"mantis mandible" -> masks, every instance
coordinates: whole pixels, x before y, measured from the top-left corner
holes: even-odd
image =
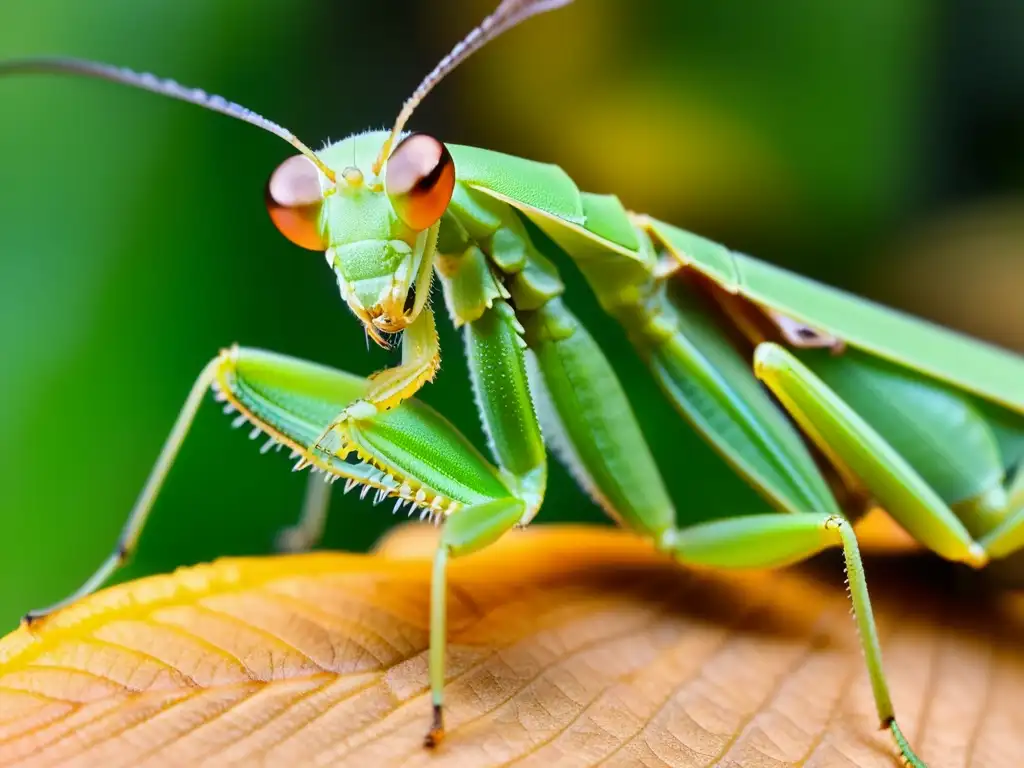
[[[365,378],[270,352],[234,346],[222,351],[200,373],[109,558],[72,596],[27,616],[34,621],[96,590],[130,556],[172,463],[208,390],[270,450],[285,447],[314,475],[300,521],[283,539],[287,548],[305,549],[319,538],[332,481],[443,523],[433,568],[429,661],[433,711],[427,746],[442,740],[448,560],[479,550],[536,516],[545,496],[548,446],[605,512],[681,562],[723,568],[785,566],[835,546],[843,551],[854,612],[879,719],[911,766],[923,765],[902,735],[889,694],[853,522],[872,504],[883,508],[922,545],[949,560],[979,567],[1024,548],[1024,358],[808,280],[647,216],[629,212],[615,196],[582,193],[560,168],[404,131],[417,105],[449,72],[493,38],[535,14],[557,9],[571,0],[505,0],[418,85],[390,130],[358,134],[314,152],[281,126],[222,98],[163,79],[91,61],[49,58],[0,62],[0,75],[58,73],[106,79],[205,107],[275,133],[299,151],[270,175],[265,200],[274,225],[295,245],[323,253],[346,304],[375,342],[387,348],[400,332],[401,363]],[[680,529],[668,493],[615,372],[596,341],[565,304],[557,264],[577,265],[603,308],[622,324],[641,359],[676,409],[777,512],[724,518]],[[452,323],[464,333],[471,382],[493,464],[441,415],[412,397],[439,371],[440,353],[429,294],[439,282]]]

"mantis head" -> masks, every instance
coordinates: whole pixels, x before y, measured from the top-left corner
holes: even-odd
[[[266,202],[272,220],[282,234],[298,246],[323,252],[336,277],[342,297],[376,343],[385,344],[381,333],[398,333],[415,320],[425,305],[429,294],[439,222],[452,196],[455,183],[455,163],[444,144],[424,134],[407,135],[389,155],[380,175],[374,171],[374,159],[388,133],[374,132],[354,136],[325,148],[318,156],[326,167],[340,169],[333,183],[312,160],[301,154],[284,161],[272,174],[266,187]]]
[[[566,5],[572,0],[502,0],[494,12],[464,38],[423,80],[404,104],[391,131],[360,134],[328,147],[316,156],[299,146],[301,154],[282,163],[269,180],[266,199],[273,222],[289,240],[308,249],[324,251],[329,266],[334,270],[343,298],[377,344],[386,345],[381,333],[397,333],[413,322],[425,306],[429,294],[439,223],[451,199],[456,181],[454,162],[444,143],[424,134],[411,133],[394,145],[419,103],[449,72],[492,39],[531,16]],[[331,169],[342,168],[339,176]]]
[[[453,159],[442,142],[423,134],[403,134],[404,127],[422,99],[456,66],[497,36],[531,16],[567,5],[572,0],[502,0],[494,12],[464,38],[424,79],[403,106],[391,131],[358,134],[315,153],[284,127],[239,104],[169,80],[97,62],[65,58],[23,59],[0,63],[0,75],[19,73],[60,73],[103,79],[191,103],[257,126],[287,141],[300,153],[284,161],[271,176],[266,188],[266,203],[274,224],[291,242],[308,249],[323,252],[338,281],[342,297],[376,343],[387,346],[382,333],[397,333],[412,323],[425,307],[430,287],[439,223],[453,195],[456,177]]]

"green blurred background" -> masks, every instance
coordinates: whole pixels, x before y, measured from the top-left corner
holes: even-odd
[[[413,126],[447,139],[561,164],[586,190],[618,193],[625,203],[758,256],[1024,351],[1024,4],[997,0],[860,0],[856,3],[653,0],[580,0],[568,9],[533,20],[475,57],[422,105]],[[107,554],[194,377],[218,348],[238,340],[369,374],[389,361],[380,350],[369,350],[321,258],[291,246],[273,230],[261,203],[264,180],[290,148],[262,131],[189,106],[101,83],[51,78],[0,81],[0,631],[12,627],[25,609],[59,598],[78,585]],[[0,12],[0,57],[56,53],[96,58],[155,72],[228,96],[284,124],[313,146],[370,127],[384,127],[419,79],[494,3],[487,0],[416,2],[229,0],[131,4],[119,1],[9,0]],[[125,577],[164,571],[220,555],[268,553],[275,532],[297,516],[305,481],[278,455],[264,456],[212,406],[202,410]],[[761,503],[667,410],[622,338],[568,268],[572,306],[584,315],[618,366],[686,518],[751,511]],[[444,365],[439,380],[422,394],[481,444],[457,337],[443,322]],[[388,510],[336,494],[325,546],[362,551],[395,522]],[[602,518],[556,467],[542,521]]]

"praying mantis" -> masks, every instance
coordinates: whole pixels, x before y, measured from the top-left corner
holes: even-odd
[[[403,106],[392,129],[358,134],[314,152],[284,128],[235,103],[152,76],[78,59],[37,59],[0,62],[0,74],[60,73],[100,78],[162,94],[240,119],[283,138],[298,151],[270,176],[265,199],[274,225],[296,246],[323,253],[344,301],[374,342],[386,347],[400,333],[401,362],[366,378],[270,352],[235,345],[220,352],[199,374],[109,559],[68,599],[28,615],[33,622],[97,589],[129,557],[198,409],[211,390],[237,424],[266,437],[262,451],[288,447],[298,464],[315,474],[299,525],[285,535],[285,545],[297,550],[315,544],[333,481],[443,523],[433,569],[429,660],[433,713],[426,743],[435,747],[443,737],[447,562],[487,546],[535,517],[545,498],[548,447],[566,465],[581,487],[612,517],[681,563],[724,568],[785,566],[835,546],[843,551],[855,618],[880,721],[911,765],[924,765],[902,735],[889,694],[853,522],[877,503],[919,542],[943,558],[979,567],[1024,547],[1024,359],[800,277],[653,218],[628,211],[615,196],[584,193],[561,168],[404,132],[417,106],[448,73],[491,40],[534,14],[555,10],[571,0],[505,0],[427,76]],[[566,304],[558,264],[578,267],[602,308],[619,322],[669,402],[776,511],[679,527],[671,500],[618,377],[597,342]],[[463,332],[471,385],[488,443],[490,460],[435,411],[413,397],[439,370],[440,353],[430,292],[436,282],[454,326]]]

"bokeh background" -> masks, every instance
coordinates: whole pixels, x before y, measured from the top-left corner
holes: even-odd
[[[1024,4],[999,0],[860,0],[855,3],[656,0],[580,0],[567,9],[533,20],[474,57],[421,107],[413,126],[447,139],[561,164],[585,190],[619,193],[625,204],[718,239],[739,249],[1024,352]],[[320,257],[294,248],[274,231],[261,203],[264,180],[290,148],[266,133],[199,109],[103,83],[34,77],[0,82],[0,631],[13,627],[23,610],[61,597],[80,583],[108,552],[194,377],[218,348],[238,340],[369,374],[389,361],[380,350],[368,350]],[[415,2],[231,0],[130,4],[119,1],[8,0],[0,11],[0,57],[57,53],[95,58],[159,73],[228,96],[282,123],[314,146],[368,127],[384,127],[423,74],[494,5],[490,0]],[[268,553],[276,530],[296,519],[305,482],[280,455],[264,456],[212,406],[203,410],[157,505],[127,578],[226,555]],[[747,512],[762,504],[665,407],[614,324],[605,319],[568,266],[571,305],[588,320],[625,380],[684,516],[696,519],[723,512]],[[422,394],[481,444],[457,337],[442,320],[443,366],[439,380]],[[362,551],[395,522],[388,510],[338,493],[324,545]],[[542,520],[602,519],[556,466]]]

